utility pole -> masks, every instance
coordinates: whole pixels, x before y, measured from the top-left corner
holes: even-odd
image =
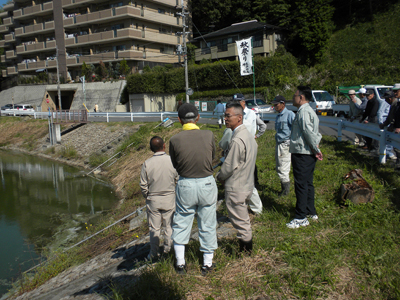
[[[59,108],[60,112],[62,108],[61,105],[61,98],[60,83],[59,66],[59,50],[57,46],[56,45],[56,49],[57,65],[57,80],[58,100]]]
[[[182,35],[183,41],[183,46],[182,48],[179,44],[178,47],[178,51],[177,49],[178,54],[183,54],[185,71],[185,82],[186,98],[186,102],[189,103],[189,97],[193,92],[190,88],[189,90],[188,75],[187,56],[186,35],[190,34],[190,32],[186,32],[186,28],[188,28],[187,24],[186,26],[187,20],[187,15],[189,15],[189,12],[185,11],[184,0],[182,0],[181,3],[182,8],[182,12],[180,13],[175,13],[178,15],[182,17],[183,32],[179,32],[176,34],[181,35]]]

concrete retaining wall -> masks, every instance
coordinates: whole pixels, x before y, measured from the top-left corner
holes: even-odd
[[[46,101],[46,95],[49,94],[50,105],[54,110],[55,106],[50,104],[56,101],[57,89],[57,85],[43,85],[17,86],[0,92],[0,106],[3,106],[7,104],[12,104],[12,97],[14,97],[14,104],[31,104],[36,108],[41,106],[43,110],[47,110]],[[98,104],[100,112],[116,112],[116,106],[120,104],[120,99],[122,91],[126,84],[126,80],[119,80],[121,81],[109,82],[105,82],[85,83],[86,97],[86,107],[93,112],[95,104]],[[84,96],[81,82],[72,84],[60,84],[61,95],[61,99],[63,99],[63,92],[74,94],[70,109],[73,110],[78,110],[83,109]]]

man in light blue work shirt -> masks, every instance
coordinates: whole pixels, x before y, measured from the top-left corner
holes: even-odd
[[[275,152],[276,168],[281,184],[282,191],[277,195],[282,196],[288,195],[290,191],[290,179],[289,177],[291,161],[291,154],[289,151],[291,130],[293,121],[295,117],[294,113],[286,108],[286,99],[282,96],[278,95],[272,102],[275,110],[278,114],[275,121],[275,125],[276,135],[275,133],[276,145]]]
[[[308,217],[312,220],[318,220],[314,200],[313,174],[317,160],[323,160],[323,155],[319,148],[319,144],[322,137],[319,131],[319,120],[315,112],[308,103],[312,98],[312,92],[310,88],[305,86],[299,86],[293,98],[293,104],[299,109],[293,122],[292,127],[289,150],[291,154],[291,159],[295,184],[296,203],[295,216],[291,222],[286,224],[288,228],[297,228],[309,225]]]
[[[215,112],[216,113],[217,113],[218,122],[220,130],[222,128],[222,124],[224,124],[224,119],[225,107],[221,102],[221,100],[217,100],[217,104],[213,112],[213,116]]]

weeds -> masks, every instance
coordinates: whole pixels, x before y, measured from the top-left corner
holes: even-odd
[[[92,167],[96,167],[100,165],[105,162],[108,158],[107,155],[102,154],[92,153],[89,157],[89,163]]]
[[[74,146],[69,144],[66,145],[61,147],[61,149],[60,154],[64,157],[68,159],[75,158],[77,157],[77,152]]]

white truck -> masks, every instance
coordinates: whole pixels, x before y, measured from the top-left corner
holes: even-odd
[[[332,116],[333,114],[333,105],[335,105],[335,101],[332,95],[330,95],[327,91],[321,90],[312,90],[312,101],[309,102],[310,106],[316,111],[317,115]],[[296,107],[290,102],[286,103],[286,108],[295,112],[297,111],[297,107]]]
[[[343,86],[338,87],[338,93],[343,95],[347,97],[346,98],[350,99],[348,96],[348,91],[349,89],[353,89],[357,92],[360,88],[364,87],[367,90],[373,90],[376,97],[380,103],[381,105],[385,100],[383,97],[384,93],[389,90],[392,90],[392,86],[383,85],[375,84],[366,84],[368,85],[350,86],[347,87]],[[333,114],[338,117],[345,117],[345,118],[349,115],[350,108],[349,104],[336,104],[334,105],[333,106]]]

